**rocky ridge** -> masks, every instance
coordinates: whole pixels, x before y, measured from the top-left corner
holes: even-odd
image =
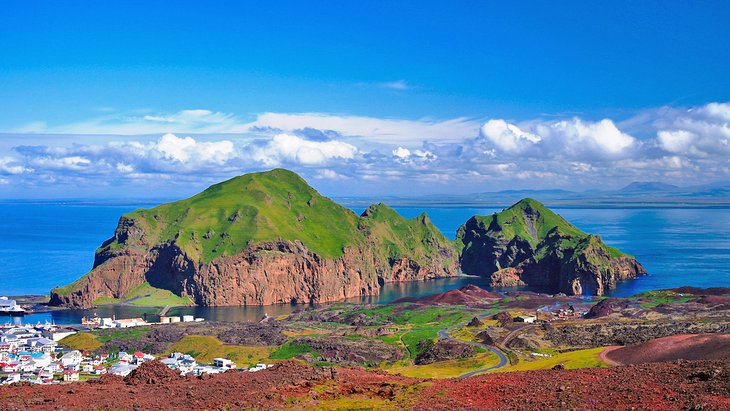
[[[647,272],[634,258],[606,245],[599,236],[584,233],[534,199],[524,199],[507,209],[489,216],[474,216],[461,226],[457,232],[456,247],[459,252],[461,269],[466,273],[488,277],[492,286],[503,287],[528,286],[543,289],[549,292],[561,292],[573,295],[587,294],[600,295],[615,288],[618,282],[632,279]]]

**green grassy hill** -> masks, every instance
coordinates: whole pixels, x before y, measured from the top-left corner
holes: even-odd
[[[403,259],[409,260],[408,269],[420,275],[436,276],[457,275],[456,258],[452,243],[434,226],[425,214],[410,220],[383,204],[372,205],[360,216],[320,194],[295,173],[280,168],[269,171],[243,175],[212,186],[190,198],[165,204],[149,209],[140,209],[122,216],[114,235],[97,250],[94,270],[85,277],[69,285],[52,290],[51,303],[81,306],[104,303],[162,304],[155,299],[164,298],[164,305],[189,303],[189,299],[181,290],[189,284],[192,272],[223,257],[238,256],[256,244],[282,241],[299,242],[320,259],[335,259],[342,257],[348,247],[376,257],[360,257],[362,267],[353,268],[365,270],[368,281],[387,274],[392,266]],[[255,251],[261,255],[278,253],[275,248]],[[83,295],[90,289],[96,294],[91,300]],[[427,274],[419,274],[419,267],[431,267]],[[139,288],[145,281],[149,283],[141,294]],[[159,288],[174,291],[172,296]],[[200,287],[191,289],[189,294],[199,291]],[[404,280],[385,278],[385,282]],[[134,280],[128,280],[134,270]],[[94,274],[94,282],[87,277]],[[342,273],[329,273],[337,277]]]
[[[282,169],[275,169],[270,171],[243,175],[212,186],[191,198],[161,205],[154,208],[137,210],[122,217],[142,229],[145,235],[144,242],[148,244],[161,244],[174,241],[190,258],[203,262],[209,262],[222,255],[235,255],[253,243],[284,239],[299,240],[312,251],[326,258],[333,258],[342,255],[343,246],[357,244],[357,214],[321,195],[295,173]],[[104,246],[113,249],[121,247],[128,238],[117,238]]]
[[[630,256],[604,243],[599,236],[585,233],[534,199],[526,198],[508,208],[489,216],[472,216],[457,232],[456,245],[462,269],[465,273],[492,277],[492,285],[509,286],[534,285],[564,292],[591,290],[600,293],[615,286],[616,282],[634,277],[645,273],[644,269]],[[518,269],[511,272],[501,271],[508,268]]]

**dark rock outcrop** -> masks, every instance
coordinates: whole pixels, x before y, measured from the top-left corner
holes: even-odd
[[[419,352],[414,361],[416,365],[423,365],[446,360],[468,358],[476,354],[476,352],[473,346],[454,340],[444,340],[434,343],[429,340],[422,340],[417,347],[417,351]]]
[[[561,292],[574,295],[584,294],[601,295],[615,288],[618,282],[632,279],[647,272],[634,258],[606,245],[599,236],[584,233],[535,200],[525,199],[499,213],[489,216],[474,216],[459,228],[457,235],[457,248],[460,252],[460,265],[465,273],[489,277],[491,286],[500,287],[528,286],[551,292]]]

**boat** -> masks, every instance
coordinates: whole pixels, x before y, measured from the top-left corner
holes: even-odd
[[[5,297],[0,297],[0,315],[8,316],[23,316],[26,312],[24,308],[17,304],[16,300],[12,300]]]

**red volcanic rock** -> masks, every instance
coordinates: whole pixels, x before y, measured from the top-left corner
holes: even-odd
[[[153,360],[142,364],[123,379],[125,383],[133,385],[144,384],[163,384],[178,380],[182,378],[178,372],[171,369],[158,360]]]
[[[709,306],[717,306],[730,307],[730,296],[722,296],[710,295],[708,296],[704,296],[699,299],[698,302]]]
[[[182,378],[159,384],[128,385],[123,382],[104,384],[79,383],[23,386],[0,386],[0,409],[46,410],[51,409],[94,410],[102,409],[129,410],[137,409],[164,410],[235,409],[327,409],[348,404],[365,408],[432,410],[533,410],[566,409],[617,410],[641,409],[670,411],[691,409],[730,410],[730,360],[720,361],[687,361],[671,363],[656,363],[595,369],[567,370],[547,370],[523,372],[493,373],[462,379],[441,379],[425,380],[354,368],[322,369],[291,362],[285,362],[259,372],[230,372],[211,376],[203,380]]]
[[[701,288],[688,286],[685,286],[672,289],[671,290],[677,293],[697,295],[710,295],[717,296],[726,295],[730,295],[730,287]]]
[[[94,270],[81,279],[77,291],[66,295],[52,293],[51,304],[82,308],[93,306],[93,301],[102,296],[121,297],[150,277],[160,276],[170,283],[169,289],[177,294],[190,296],[196,304],[207,306],[267,305],[281,303],[318,303],[331,302],[362,295],[378,295],[381,283],[422,280],[454,276],[458,273],[453,250],[445,249],[435,254],[426,266],[407,259],[384,262],[376,255],[372,247],[346,247],[341,258],[325,259],[312,252],[299,242],[279,241],[255,244],[236,256],[222,256],[208,263],[196,264],[174,245],[146,250],[131,251],[127,249],[98,261]]]
[[[628,346],[613,350],[605,354],[608,359],[615,362],[625,364],[634,364],[654,362],[671,361],[682,359],[689,360],[703,360],[730,359],[730,335],[724,334],[685,334],[654,339],[637,345]]]
[[[465,305],[469,305],[483,303],[503,298],[501,294],[488,291],[474,285],[470,284],[458,289],[436,294],[426,296],[418,298],[406,297],[393,301],[393,303],[411,302],[425,304]]]

